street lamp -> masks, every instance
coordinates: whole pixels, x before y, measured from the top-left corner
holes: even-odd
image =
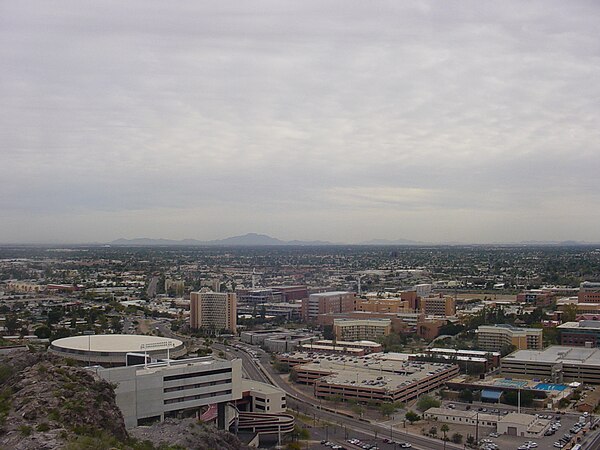
[[[476,431],[475,444],[477,445],[479,441],[478,436],[479,423],[478,422],[478,412],[476,412]]]

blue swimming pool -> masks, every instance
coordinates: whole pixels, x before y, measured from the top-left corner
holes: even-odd
[[[535,389],[542,390],[550,391],[551,390],[558,391],[562,391],[566,389],[567,387],[566,385],[558,384],[538,383],[535,387]]]

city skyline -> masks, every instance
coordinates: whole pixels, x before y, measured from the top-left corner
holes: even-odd
[[[592,207],[600,202],[599,106],[600,50],[597,29],[600,6],[593,2],[568,3],[552,1],[485,3],[467,1],[443,6],[435,2],[276,1],[179,3],[105,1],[92,6],[73,1],[53,2],[27,1],[4,4],[0,16],[0,99],[0,192],[0,243],[68,243],[109,242],[120,238],[219,239],[257,231],[279,239],[357,243],[374,239],[475,243],[538,241],[599,241],[600,210]]]

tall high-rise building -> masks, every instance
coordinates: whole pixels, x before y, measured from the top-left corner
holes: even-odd
[[[202,328],[206,330],[213,330],[216,332],[223,330],[227,330],[234,333],[236,332],[237,316],[237,299],[235,293],[205,292],[192,292],[190,295],[190,325],[192,329]]]

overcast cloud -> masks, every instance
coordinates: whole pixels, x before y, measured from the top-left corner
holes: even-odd
[[[248,232],[263,232],[282,239],[319,239],[354,242],[376,238],[476,242],[574,239],[600,242],[600,4],[596,1],[458,1],[187,1],[18,1],[0,1],[0,242],[86,242],[138,237],[215,239]]]

